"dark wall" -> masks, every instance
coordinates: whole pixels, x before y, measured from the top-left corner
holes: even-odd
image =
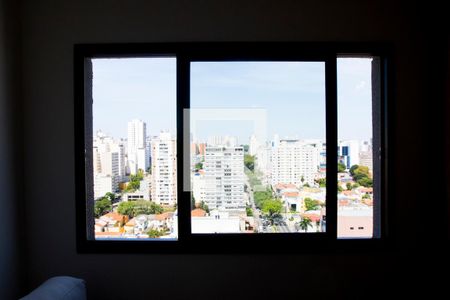
[[[19,38],[19,24],[17,20],[18,8],[12,1],[0,0],[0,7],[0,159],[0,184],[1,188],[0,197],[0,218],[1,222],[0,231],[0,299],[13,299],[19,297],[21,263],[19,259],[21,242],[23,238],[19,229],[20,223],[23,219],[19,213],[21,207],[16,178],[21,169],[17,153],[19,149],[15,132],[18,132],[18,121],[19,93],[18,89],[19,79],[19,58],[17,54]]]
[[[24,135],[24,162],[26,173],[23,179],[26,207],[28,274],[28,290],[54,275],[72,275],[87,279],[89,299],[165,299],[192,298],[245,299],[293,297],[369,298],[386,294],[388,287],[400,295],[416,293],[411,289],[426,291],[425,284],[434,281],[434,267],[446,261],[441,245],[434,239],[423,242],[427,233],[437,238],[444,233],[445,208],[443,169],[429,163],[435,152],[430,153],[430,143],[438,147],[435,165],[444,154],[440,140],[430,140],[430,131],[442,138],[443,102],[439,95],[428,97],[434,82],[430,60],[440,60],[432,54],[437,49],[429,35],[431,25],[422,21],[434,12],[423,12],[419,6],[395,4],[390,1],[199,1],[135,0],[110,2],[86,0],[70,1],[42,0],[24,2],[22,14]],[[75,201],[84,201],[74,197],[73,43],[200,41],[261,41],[389,41],[395,48],[395,93],[391,99],[394,117],[390,127],[393,138],[391,162],[394,166],[393,187],[395,191],[391,206],[393,232],[396,236],[396,245],[391,251],[381,253],[308,255],[108,255],[77,254],[75,242]],[[426,269],[425,278],[418,270],[422,268]],[[435,179],[429,179],[430,169]]]

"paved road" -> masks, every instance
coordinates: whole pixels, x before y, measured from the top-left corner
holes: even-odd
[[[247,190],[249,202],[253,211],[253,215],[255,222],[255,227],[257,232],[268,233],[275,232],[284,233],[295,232],[295,230],[291,230],[294,228],[289,228],[289,226],[285,225],[274,225],[270,227],[266,227],[266,230],[263,230],[263,227],[262,220],[260,217],[261,213],[260,211],[255,205],[253,194],[253,192],[248,181],[248,178],[246,178],[246,184],[248,188]],[[286,217],[287,216],[283,216],[283,220],[287,223]]]

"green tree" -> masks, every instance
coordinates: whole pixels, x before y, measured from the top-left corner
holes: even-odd
[[[280,200],[275,199],[265,200],[262,206],[262,211],[267,214],[271,217],[276,214],[278,214],[281,212],[282,208],[282,204]]]
[[[149,238],[158,238],[163,235],[164,235],[164,231],[162,231],[155,229],[151,228],[153,229],[151,229],[146,232],[149,236]]]
[[[204,163],[200,162],[196,164],[195,167],[196,170],[200,170],[203,169],[203,164]]]
[[[201,201],[200,206],[199,208],[203,209],[206,213],[209,213],[210,211],[208,205],[203,201]]]
[[[315,180],[318,185],[319,183],[319,187],[326,187],[326,179],[324,178],[319,178],[321,179],[317,179]]]
[[[112,202],[114,202],[115,198],[115,194],[110,192],[107,192],[103,198],[107,198]]]
[[[345,172],[346,168],[345,164],[341,163],[343,162],[338,162],[338,173],[342,173]]]
[[[308,228],[308,227],[312,227],[312,223],[311,219],[310,219],[307,217],[303,217],[301,221],[299,223],[300,228],[306,232],[307,232]]]
[[[195,203],[195,199],[193,195],[192,194],[191,201],[191,210],[194,210],[196,208]]]
[[[244,157],[244,163],[245,167],[249,169],[250,171],[254,171],[255,156],[249,155],[250,154],[245,154]]]
[[[362,199],[371,199],[371,196],[368,194],[364,194],[362,197]]]
[[[349,170],[349,171],[352,177],[354,175],[355,171],[359,166],[360,165],[353,165]]]
[[[152,214],[160,214],[164,211],[163,207],[153,202],[148,201],[144,200],[139,200],[134,202],[134,207],[133,212],[134,216],[136,216],[142,214],[147,214],[145,215]]]
[[[353,165],[350,169],[350,173],[354,180],[356,181],[364,177],[369,177],[370,173],[369,170],[370,169],[366,166]]]
[[[339,183],[339,181],[337,186],[338,192],[343,192],[343,189]]]
[[[352,184],[349,182],[347,182],[346,185],[347,190],[352,190]]]
[[[253,195],[254,200],[255,204],[258,208],[262,208],[264,202],[273,198],[272,192],[271,190],[267,190],[265,191],[255,191]]]
[[[131,218],[141,214],[161,214],[164,210],[164,208],[156,203],[145,200],[140,200],[136,201],[133,201],[121,202],[118,207],[118,212],[121,214],[129,216]]]
[[[127,192],[134,192],[140,188],[140,182],[138,181],[130,181],[127,186],[126,191]]]
[[[367,177],[364,177],[362,178],[357,181],[359,185],[366,187],[373,187],[373,181],[372,179]]]
[[[311,186],[307,183],[303,184],[303,187],[309,187]]]
[[[315,210],[319,208],[320,204],[319,205],[319,201],[315,200],[312,199],[307,197],[307,198],[304,199],[305,207],[307,211],[311,210]]]
[[[251,207],[246,207],[246,215],[250,217],[253,216],[253,211]]]
[[[96,201],[95,200],[94,209],[94,214],[96,218],[98,218],[103,215],[107,212],[111,211],[112,207],[112,205],[111,201],[108,197],[104,197],[100,199]]]
[[[119,214],[126,215],[130,217],[130,218],[134,217],[134,202],[130,201],[125,201],[120,203],[117,210]]]

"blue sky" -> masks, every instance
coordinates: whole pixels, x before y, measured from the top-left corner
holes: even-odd
[[[325,139],[325,110],[324,63],[318,62],[196,62],[191,65],[191,108],[263,109],[267,113],[266,132],[270,138],[276,133],[282,136]],[[175,134],[176,92],[176,62],[174,58],[125,58],[121,59],[93,59],[93,100],[94,130],[100,129],[115,137],[126,137],[127,122],[135,117],[146,121],[148,134],[155,135],[161,130],[169,130]],[[368,139],[371,135],[371,110],[370,59],[338,59],[339,135],[341,139]],[[249,137],[254,131],[255,122],[248,120],[210,120],[197,122],[197,136],[203,139],[210,135],[236,135],[241,143],[247,143]]]
[[[131,120],[136,118],[145,121],[147,125],[147,134],[156,135],[162,130],[167,130],[176,133],[176,58],[123,58],[121,59],[93,59],[93,122],[94,132],[99,129],[117,138],[126,138],[127,132],[127,123]]]

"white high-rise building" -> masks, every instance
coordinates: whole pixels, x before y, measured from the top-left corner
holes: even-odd
[[[249,150],[249,154],[253,156],[254,155],[256,155],[258,150],[260,146],[260,145],[255,135],[254,134],[250,137]]]
[[[206,189],[205,182],[205,177],[203,174],[199,173],[193,173],[195,174],[191,174],[192,178],[192,193],[196,204],[205,201],[205,187]]]
[[[365,141],[360,145],[359,160],[359,165],[368,167],[370,173],[373,173],[373,153],[372,146],[369,142]]]
[[[318,172],[320,162],[318,152],[322,149],[316,144],[309,144],[297,139],[282,139],[273,145],[279,145],[272,148],[271,171],[271,181],[273,186],[280,183],[293,184],[300,186],[307,183],[311,186],[314,185],[314,180]]]
[[[151,185],[152,193],[152,201],[158,204],[171,206],[176,204],[177,198],[177,170],[176,147],[176,140],[172,138],[170,133],[166,132],[161,132],[159,136],[154,138],[151,140],[152,174],[152,181]]]
[[[236,136],[232,136],[226,135],[224,136],[210,136],[208,137],[207,142],[208,146],[219,146],[234,147],[238,145],[238,140]]]
[[[260,146],[257,151],[255,155],[256,155],[255,164],[255,170],[261,173],[262,175],[260,178],[262,185],[266,185],[270,183],[271,173],[271,149],[273,148],[266,144],[265,146]]]
[[[206,148],[204,167],[205,173],[205,193],[204,198],[206,203],[210,209],[229,210],[238,210],[240,211],[245,209],[244,190],[244,154],[243,147],[208,146]]]
[[[128,123],[128,139],[127,143],[128,159],[128,166],[131,174],[136,174],[140,168],[144,171],[148,170],[149,155],[147,145],[146,127],[146,123],[138,119],[134,119]]]
[[[94,197],[97,198],[104,196],[108,192],[114,192],[118,190],[119,183],[125,174],[125,161],[123,145],[119,142],[115,141],[112,138],[105,135],[101,132],[98,131],[93,141],[93,158],[94,192]]]

